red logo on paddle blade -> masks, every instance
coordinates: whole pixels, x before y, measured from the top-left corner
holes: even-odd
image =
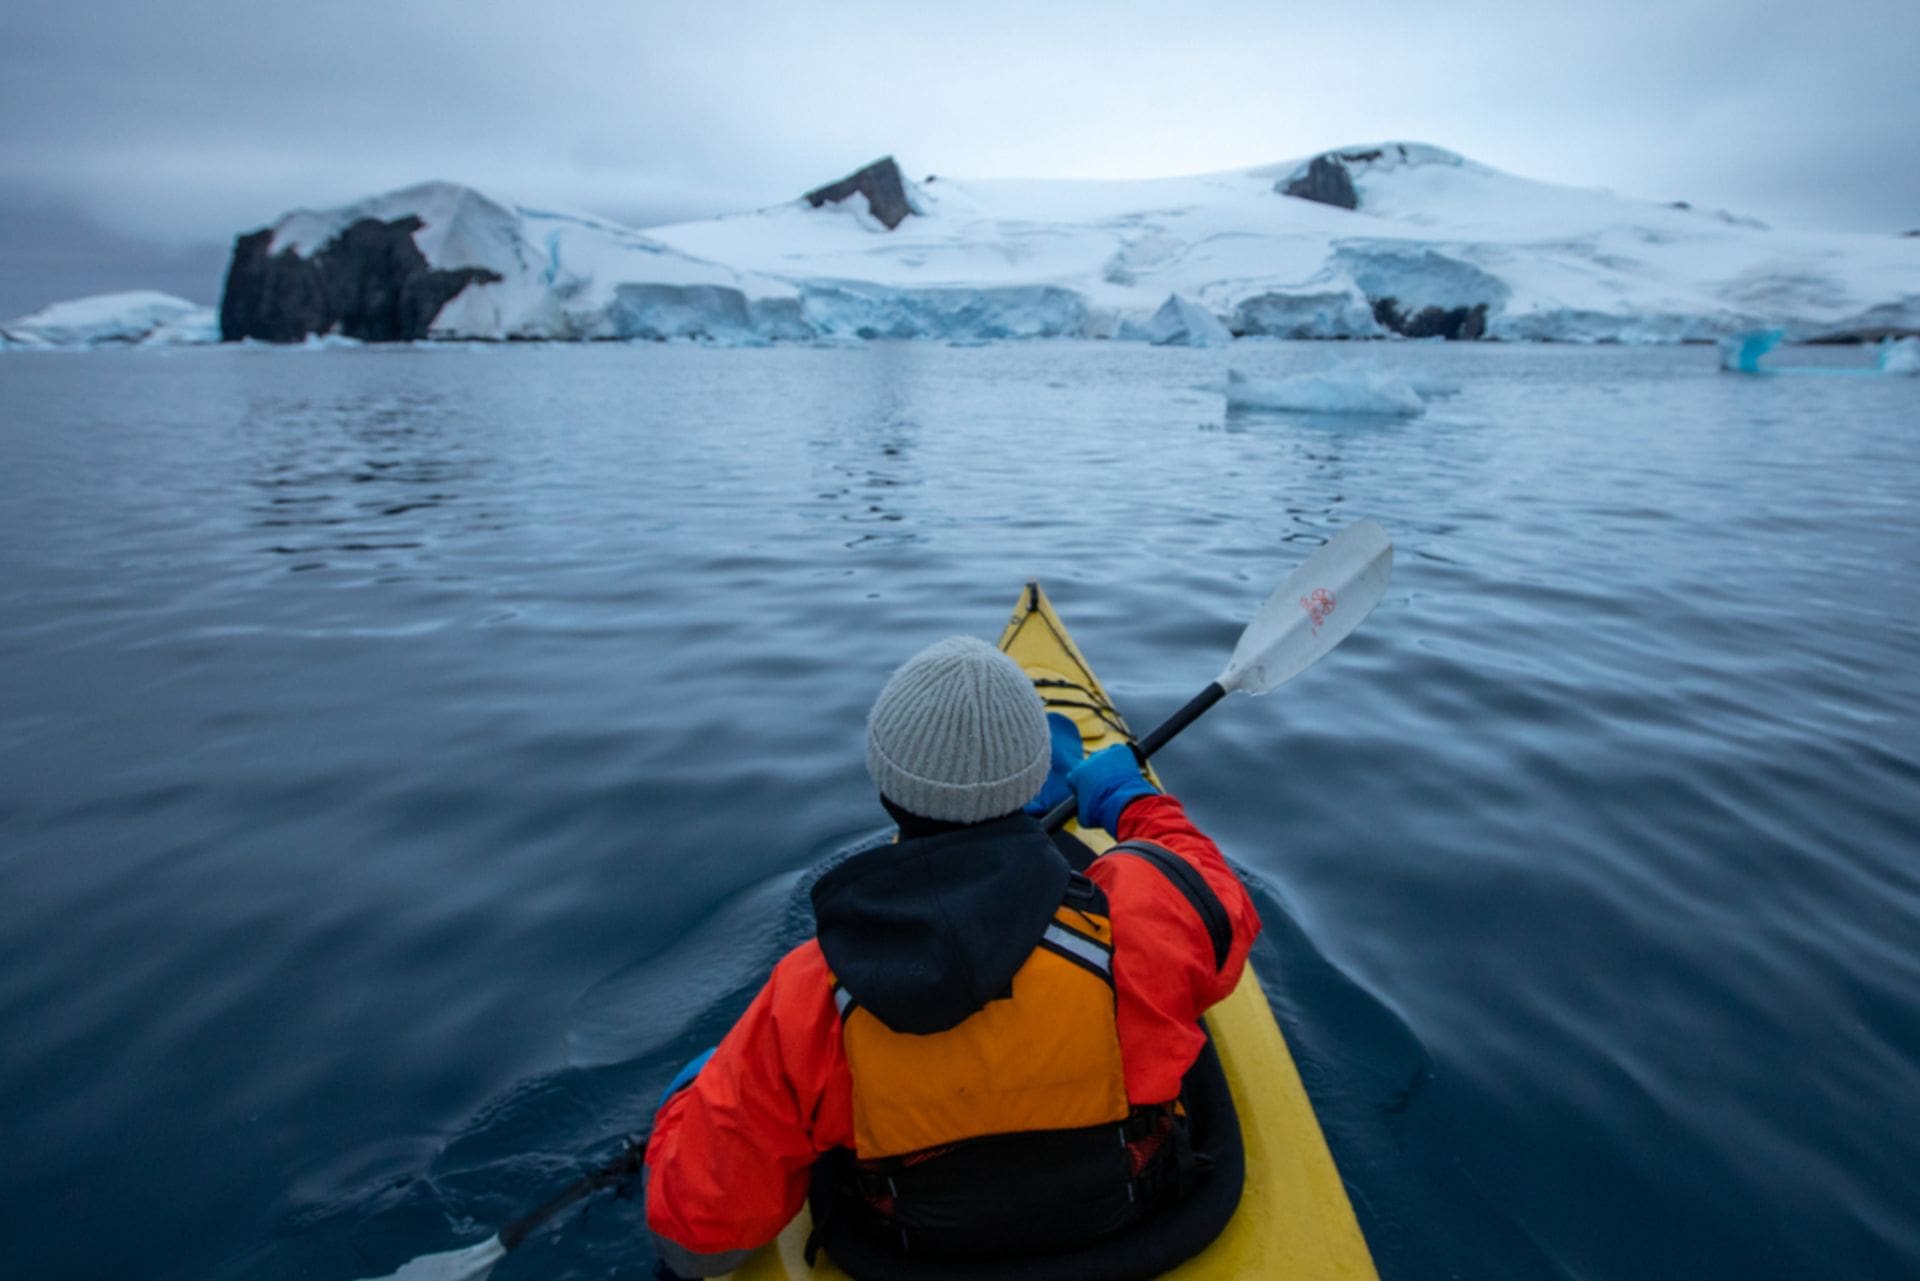
[[[1299,604],[1311,619],[1313,631],[1317,634],[1322,624],[1336,609],[1336,597],[1326,588],[1317,588],[1307,595],[1300,598]]]

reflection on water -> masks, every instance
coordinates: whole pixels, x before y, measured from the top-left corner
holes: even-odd
[[[479,1235],[636,1128],[665,1076],[728,1023],[771,958],[804,927],[805,875],[879,823],[859,751],[867,703],[895,663],[943,633],[995,634],[1025,577],[1041,577],[1132,721],[1153,723],[1214,675],[1249,613],[1309,548],[1359,514],[1382,520],[1398,542],[1396,580],[1381,610],[1335,656],[1264,701],[1231,700],[1173,749],[1163,773],[1259,883],[1271,928],[1261,966],[1387,1276],[1907,1276],[1920,1262],[1907,1186],[1920,1154],[1920,885],[1910,858],[1920,785],[1919,438],[1908,380],[1722,380],[1709,352],[1362,345],[1338,359],[1458,387],[1412,422],[1227,415],[1214,392],[1226,363],[1272,377],[1329,357],[1281,343],[1190,353],[1108,344],[730,352],[660,346],[304,353],[216,351],[0,362],[0,687],[0,1226],[19,1276],[356,1276]],[[517,1261],[523,1274],[572,1279],[640,1268],[632,1203],[611,1203]]]
[[[848,394],[848,414],[814,425],[807,443],[814,452],[821,513],[838,522],[864,527],[842,541],[849,550],[868,545],[905,546],[921,537],[909,526],[911,494],[904,492],[923,485],[923,476],[914,459],[915,445],[922,428],[915,416],[914,395],[922,390],[913,372],[922,355],[915,347],[887,347]]]
[[[349,396],[330,403],[270,395],[250,399],[244,422],[284,425],[255,446],[256,477],[250,482],[260,493],[251,506],[257,528],[276,531],[271,553],[299,558],[287,568],[298,572],[327,568],[327,555],[421,550],[431,537],[455,532],[467,522],[428,517],[406,522],[398,518],[460,503],[462,492],[488,484],[488,461],[442,400],[416,390],[394,394]]]

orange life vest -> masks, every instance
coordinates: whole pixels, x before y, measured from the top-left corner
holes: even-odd
[[[984,1136],[1078,1129],[1123,1121],[1130,1115],[1118,1037],[1112,971],[1112,933],[1103,896],[1084,878],[1074,876],[1060,908],[1005,993],[950,1029],[925,1035],[893,1032],[834,982],[833,995],[841,1013],[843,1041],[852,1080],[856,1156],[862,1160],[902,1156]]]

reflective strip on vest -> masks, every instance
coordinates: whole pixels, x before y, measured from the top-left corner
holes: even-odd
[[[1042,942],[1081,960],[1105,977],[1111,977],[1111,947],[1079,934],[1055,922],[1043,931]]]
[[[1116,1024],[1109,920],[1086,911],[1063,907],[1011,982],[1009,997],[993,1000],[955,1027],[928,1035],[896,1034],[834,984],[834,1000],[842,1012],[842,1035],[852,1078],[856,1156],[865,1159],[899,1156],[985,1135],[1083,1128],[1122,1121],[1129,1113]]]

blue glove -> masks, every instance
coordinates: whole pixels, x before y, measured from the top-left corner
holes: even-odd
[[[1085,750],[1078,727],[1069,717],[1057,712],[1048,712],[1047,719],[1051,743],[1050,772],[1038,795],[1024,807],[1026,813],[1035,817],[1043,817],[1061,802],[1074,795],[1067,781],[1067,773],[1084,758]]]
[[[716,1051],[717,1046],[706,1049],[683,1066],[667,1086],[655,1108],[656,1113],[675,1094],[692,1083]]]
[[[1145,778],[1130,744],[1116,744],[1091,755],[1068,773],[1067,781],[1078,800],[1078,818],[1083,828],[1103,828],[1117,836],[1117,823],[1128,803],[1141,797],[1158,794],[1158,789]]]

